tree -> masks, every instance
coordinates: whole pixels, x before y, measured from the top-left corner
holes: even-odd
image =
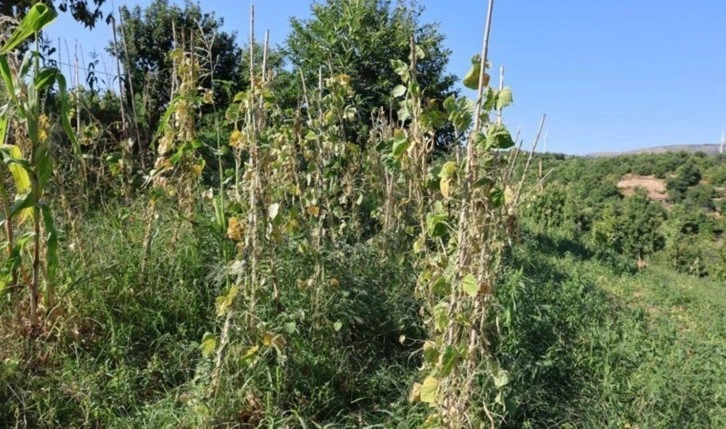
[[[206,48],[204,40],[209,44],[210,52],[201,53],[202,61],[209,60],[205,65],[206,71],[199,76],[199,85],[214,90],[216,105],[226,107],[235,93],[243,88],[247,80],[240,65],[242,61],[242,51],[236,42],[236,35],[221,31],[223,20],[201,10],[199,6],[187,0],[183,8],[176,5],[170,5],[168,0],[155,0],[144,9],[138,6],[132,9],[122,8],[123,25],[118,28],[119,36],[124,38],[127,49],[118,49],[122,62],[128,66],[130,85],[134,89],[139,125],[145,138],[149,139],[155,131],[172,95],[171,83],[173,62],[169,55],[173,49],[181,47],[188,51],[202,52]],[[117,52],[111,47],[107,49],[113,56]],[[148,141],[141,143],[144,148]]]
[[[622,201],[622,204],[612,204],[607,206],[593,226],[593,236],[599,244],[613,247],[621,253],[637,258],[640,263],[646,255],[653,253],[663,247],[664,239],[660,231],[660,227],[665,218],[665,210],[658,204],[650,200],[644,191],[638,189],[635,195]]]
[[[419,22],[423,9],[414,2],[399,1],[394,7],[392,0],[328,0],[312,5],[312,18],[308,20],[291,19],[292,30],[287,39],[287,53],[293,66],[301,71],[306,82],[317,84],[320,71],[326,77],[335,74],[348,74],[351,78],[351,85],[359,97],[358,114],[361,123],[368,124],[372,114],[382,107],[388,112],[395,111],[396,104],[390,92],[400,81],[390,61],[394,59],[409,61],[411,36],[415,36],[416,43],[425,52],[425,57],[417,62],[418,82],[427,92],[425,96],[442,101],[454,92],[453,87],[457,77],[444,73],[451,51],[443,47],[444,36],[440,33],[437,24],[423,24]],[[362,125],[355,133],[359,142],[365,138],[367,125]]]
[[[42,2],[65,13],[69,11],[75,20],[85,25],[86,27],[93,28],[98,20],[102,18],[101,7],[107,0],[62,0],[58,1],[46,0]],[[0,14],[14,17],[19,20],[23,18],[32,5],[39,2],[38,0],[17,0],[15,1],[0,2]]]
[[[689,187],[697,185],[700,181],[702,177],[699,168],[691,158],[687,162],[680,166],[676,172],[676,176],[668,179],[666,185],[670,200],[675,202],[682,201],[686,196]]]

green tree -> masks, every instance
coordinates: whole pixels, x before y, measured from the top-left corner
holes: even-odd
[[[193,47],[203,58],[205,70],[199,77],[200,86],[214,89],[217,106],[226,106],[234,94],[245,86],[246,80],[241,65],[243,56],[241,48],[236,44],[236,34],[222,31],[223,20],[216,18],[214,14],[203,12],[199,6],[188,1],[182,7],[170,4],[168,0],[155,0],[144,9],[138,6],[131,9],[123,7],[121,11],[123,18],[123,28],[118,27],[119,37],[125,37],[127,50],[121,49],[119,54],[123,63],[127,64],[130,70],[130,82],[135,92],[135,101],[137,112],[137,120],[142,131],[142,138],[149,139],[154,133],[171,98],[172,90],[171,83],[173,61],[168,54],[175,48],[183,48],[188,51]],[[148,140],[140,142],[143,148],[149,144]],[[114,49],[108,48],[109,52],[114,55]],[[202,53],[205,49],[212,52]]]
[[[702,176],[699,168],[693,160],[690,159],[679,167],[675,177],[670,178],[666,181],[666,185],[670,200],[676,202],[684,200],[689,187],[697,185],[701,181]]]
[[[714,187],[708,184],[699,184],[687,189],[685,197],[685,204],[690,207],[695,207],[705,209],[708,211],[716,211],[716,206],[714,200],[716,193]]]
[[[62,0],[58,1],[48,0],[41,1],[37,0],[16,0],[14,1],[4,1],[0,2],[0,14],[8,16],[12,16],[19,20],[23,18],[33,4],[41,2],[53,8],[65,13],[70,12],[74,19],[89,28],[93,28],[98,20],[102,18],[101,7],[107,0]]]
[[[634,196],[625,199],[619,204],[611,204],[607,206],[593,226],[593,236],[596,243],[612,247],[622,253],[636,258],[640,261],[646,256],[653,253],[663,247],[664,241],[660,228],[666,216],[665,210],[658,204],[651,201],[643,191],[639,189]]]
[[[392,0],[329,0],[312,5],[312,18],[308,20],[291,19],[292,30],[287,39],[287,52],[293,66],[301,71],[307,84],[317,83],[321,69],[324,77],[334,74],[347,74],[351,79],[351,85],[359,97],[358,110],[359,123],[367,124],[371,117],[380,107],[394,115],[396,103],[391,95],[391,90],[401,82],[391,63],[394,58],[408,62],[411,50],[410,42],[412,34],[425,56],[417,61],[418,82],[426,91],[426,98],[442,101],[454,92],[453,88],[456,77],[445,72],[451,52],[443,46],[444,36],[439,32],[438,25],[432,23],[422,24],[420,20],[423,9],[414,1],[408,2],[400,1],[394,5]],[[367,125],[354,130],[352,139],[361,141],[365,138]]]

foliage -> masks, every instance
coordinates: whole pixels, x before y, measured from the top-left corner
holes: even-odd
[[[31,9],[9,38],[0,48],[0,71],[8,101],[0,109],[0,139],[3,143],[1,150],[4,172],[12,176],[15,192],[12,202],[4,183],[0,185],[6,237],[4,246],[7,250],[6,278],[0,281],[0,290],[10,287],[26,286],[30,293],[29,318],[32,335],[36,335],[38,326],[41,276],[45,279],[44,301],[45,307],[49,312],[55,308],[55,276],[58,265],[58,234],[46,191],[53,173],[49,133],[49,119],[41,110],[44,97],[54,84],[58,83],[62,108],[60,114],[63,127],[72,143],[76,154],[80,155],[79,145],[70,127],[65,78],[57,68],[40,68],[37,51],[29,51],[19,65],[12,62],[11,53],[30,37],[36,35],[56,17],[56,13],[45,5],[39,4]],[[21,226],[26,220],[32,221],[32,229],[17,237],[14,229]],[[24,260],[30,259],[31,279],[27,278]],[[10,137],[15,144],[3,144]]]
[[[103,18],[101,8],[106,0],[47,0],[42,3],[53,9],[57,8],[62,12],[70,12],[74,19],[89,28],[93,28],[98,20]],[[14,0],[0,3],[0,14],[7,16],[13,16],[20,19],[25,17],[37,2],[36,0]]]
[[[700,182],[702,176],[698,167],[694,162],[690,161],[678,168],[675,177],[669,178],[666,182],[666,184],[670,200],[676,202],[681,201],[686,198],[686,195],[688,188],[696,185]]]
[[[381,108],[387,117],[390,111],[395,120],[395,100],[391,93],[398,83],[392,60],[406,60],[409,56],[412,35],[424,55],[416,62],[416,70],[420,86],[425,89],[427,98],[440,103],[453,92],[455,76],[446,74],[446,68],[451,52],[443,46],[444,37],[435,24],[419,23],[422,11],[416,2],[399,2],[394,5],[392,0],[337,1],[327,0],[312,5],[312,16],[309,20],[291,19],[291,31],[286,42],[286,51],[293,66],[299,70],[307,87],[317,86],[321,67],[325,74],[343,73],[351,77],[352,88],[359,97],[356,117],[360,125],[352,128],[352,140],[361,143],[367,138],[368,131],[372,125],[371,118],[377,116]],[[298,93],[302,93],[301,82],[297,80]]]
[[[523,153],[502,118],[513,99],[512,89],[490,82],[487,46],[474,58],[463,85],[481,92],[475,101],[448,94],[451,85],[441,71],[449,56],[435,25],[419,25],[420,11],[414,3],[371,1],[323,2],[294,35],[306,50],[292,72],[284,71],[282,53],[253,38],[242,52],[227,33],[228,46],[215,46],[221,22],[190,3],[180,7],[163,1],[125,12],[124,35],[131,25],[144,29],[135,53],[144,69],[135,79],[162,78],[121,117],[129,99],[91,86],[65,93],[62,76],[31,53],[25,63],[3,51],[2,168],[6,178],[0,186],[6,240],[0,258],[8,285],[0,294],[0,422],[23,427],[576,427],[723,427],[726,421],[723,391],[724,305],[722,285],[726,270],[723,217],[713,211],[726,198],[717,178],[726,158],[684,153],[649,154],[603,158]],[[667,176],[680,193],[678,201],[658,201],[658,195],[618,188],[624,175]],[[52,17],[39,15],[35,26],[24,25],[2,48],[19,47]],[[37,324],[24,288],[37,284]],[[442,137],[454,135],[462,144],[436,153]],[[138,140],[123,126],[124,121],[142,123]],[[232,64],[225,71],[213,65],[225,55]],[[154,90],[157,105],[139,102]],[[327,38],[315,45],[304,35]],[[148,123],[153,106],[156,124]]]
[[[176,49],[195,53],[205,48],[209,53],[203,60],[205,73],[199,75],[200,86],[214,90],[216,102],[225,107],[231,100],[230,96],[243,88],[243,75],[240,66],[242,59],[241,50],[235,42],[235,35],[222,31],[223,20],[210,13],[203,12],[198,5],[186,1],[183,7],[172,4],[167,0],[155,0],[145,7],[121,8],[123,24],[118,27],[119,37],[125,44],[117,49],[107,48],[111,55],[118,53],[129,74],[128,91],[133,87],[135,99],[131,99],[131,93],[124,95],[135,104],[139,117],[133,119],[139,123],[144,141],[138,143],[142,150],[150,146],[149,138],[156,132],[166,108],[172,98],[174,89],[170,84],[174,70],[174,59],[168,54]]]
[[[640,260],[645,256],[653,253],[663,247],[663,238],[660,233],[660,226],[665,217],[665,210],[659,205],[649,200],[645,193],[637,193],[633,196],[625,199],[623,204],[618,206],[614,205],[607,206],[593,226],[593,238],[599,247],[611,247]]]

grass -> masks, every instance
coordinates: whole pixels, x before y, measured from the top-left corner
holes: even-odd
[[[417,303],[412,294],[416,275],[399,254],[381,255],[374,246],[355,245],[326,248],[322,256],[328,279],[337,279],[324,295],[307,294],[303,280],[310,277],[315,263],[294,249],[278,248],[275,267],[265,267],[268,277],[282,286],[279,298],[266,303],[265,329],[284,334],[284,345],[279,352],[270,347],[258,356],[267,364],[230,366],[223,385],[225,393],[212,402],[204,400],[205,377],[209,376],[210,362],[201,357],[199,344],[204,332],[215,330],[214,300],[221,292],[218,239],[201,218],[191,223],[174,218],[172,210],[161,207],[155,239],[145,273],[139,271],[146,225],[140,205],[110,207],[82,223],[83,249],[65,250],[59,293],[65,308],[46,341],[29,342],[17,335],[10,296],[3,297],[0,333],[4,346],[0,352],[0,419],[7,427],[242,427],[245,419],[260,427],[419,427],[425,406],[407,403],[408,389],[417,373],[420,341],[423,337]],[[528,233],[510,257],[506,275],[496,292],[498,309],[492,350],[510,377],[499,398],[506,406],[503,427],[717,428],[726,425],[726,371],[723,366],[726,343],[726,301],[721,283],[673,272],[655,265],[640,273],[632,269],[632,262],[612,255],[591,252],[576,241],[553,233]],[[245,350],[238,349],[234,362],[240,362]]]
[[[503,365],[516,375],[508,393],[511,409],[508,427],[723,427],[726,417],[726,370],[723,366],[726,343],[724,332],[725,299],[722,285],[655,267],[640,273],[622,269],[628,262],[615,257],[602,260],[581,252],[576,245],[567,250],[568,241],[555,235],[545,240],[535,234],[519,251],[516,264],[525,268],[513,272],[500,291],[500,303],[503,307],[502,334],[497,348]]]

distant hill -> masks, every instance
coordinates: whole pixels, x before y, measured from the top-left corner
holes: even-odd
[[[720,144],[693,144],[691,145],[680,145],[660,146],[638,149],[622,152],[598,152],[585,155],[588,157],[607,157],[632,154],[655,153],[677,152],[681,152],[681,151],[693,153],[698,152],[702,152],[715,155],[719,153],[720,149]]]

